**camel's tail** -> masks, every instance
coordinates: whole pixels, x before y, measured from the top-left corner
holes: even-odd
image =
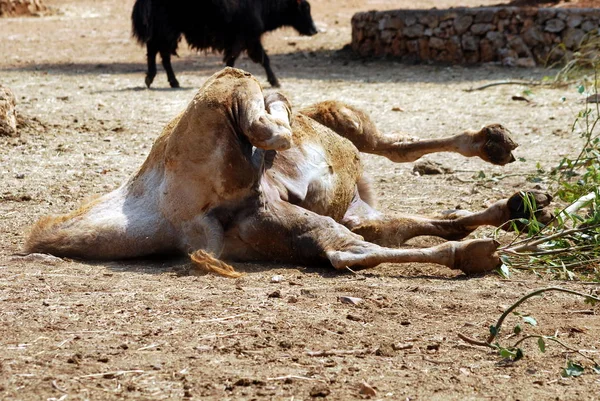
[[[198,250],[189,255],[195,266],[201,270],[207,272],[212,272],[225,277],[232,278],[240,278],[243,274],[235,271],[232,266],[218,259],[209,253],[203,250]]]

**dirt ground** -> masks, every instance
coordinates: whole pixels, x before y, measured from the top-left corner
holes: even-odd
[[[145,53],[130,36],[129,15],[133,0],[47,0],[58,11],[49,17],[0,19],[0,82],[15,91],[19,113],[28,119],[19,138],[0,138],[0,398],[6,400],[310,399],[316,397],[339,400],[366,398],[361,382],[376,390],[372,398],[397,400],[438,399],[578,400],[599,399],[600,376],[588,372],[577,378],[561,378],[560,371],[568,359],[583,362],[581,358],[550,343],[544,355],[532,343],[525,346],[525,360],[505,364],[496,353],[461,342],[459,332],[482,340],[503,309],[531,290],[555,284],[585,292],[597,288],[594,284],[555,281],[551,276],[515,272],[508,281],[495,274],[469,278],[443,267],[423,264],[386,265],[358,274],[333,272],[331,268],[256,264],[234,264],[247,275],[238,281],[192,273],[186,259],[150,259],[101,263],[69,260],[16,258],[29,226],[42,215],[72,210],[84,199],[114,189],[140,165],[161,128],[184,107],[204,81],[222,66],[219,56],[192,53],[183,46],[173,65],[183,89],[171,90],[161,69],[152,90],[144,88]],[[399,165],[375,156],[364,156],[365,169],[372,174],[382,211],[426,214],[457,207],[477,210],[518,190],[547,184],[526,182],[538,167],[549,170],[564,156],[576,154],[582,141],[570,128],[583,98],[574,87],[555,89],[530,86],[499,86],[468,93],[462,90],[500,80],[540,79],[557,71],[538,69],[506,69],[491,64],[472,68],[402,64],[389,60],[358,60],[339,50],[350,40],[350,18],[355,11],[373,9],[494,4],[499,1],[314,0],[312,13],[322,33],[311,38],[299,37],[290,29],[267,35],[265,44],[286,94],[298,108],[327,98],[345,101],[367,110],[385,133],[402,131],[420,137],[439,137],[498,121],[509,128],[520,145],[515,154],[521,160],[503,168],[445,153],[425,157],[456,170],[451,174],[421,177],[412,173],[413,164]],[[589,355],[599,357],[600,333],[599,310],[567,295],[551,295],[525,304],[520,310],[532,314],[539,323],[526,332],[558,336]],[[243,58],[238,64],[267,85],[262,68]],[[496,182],[472,179],[477,172],[509,176]],[[356,305],[339,302],[344,295],[363,299]],[[418,245],[437,244],[437,239],[427,238],[414,242]],[[473,237],[489,236],[492,229],[479,229]],[[513,95],[526,96],[530,102],[513,100]],[[284,278],[272,283],[275,274]]]

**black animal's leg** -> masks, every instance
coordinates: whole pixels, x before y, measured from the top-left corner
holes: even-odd
[[[263,48],[262,44],[258,41],[251,45],[248,49],[248,56],[255,62],[262,64],[265,70],[269,83],[274,87],[280,87],[280,84],[274,73],[271,68],[270,64],[270,60]]]
[[[236,42],[229,46],[225,52],[223,61],[225,62],[228,67],[234,67],[236,59],[238,58],[241,53],[243,49],[243,45],[241,41],[236,41]]]
[[[169,83],[172,88],[178,88],[180,87],[179,83],[176,78],[171,63],[171,53],[167,50],[161,50],[160,53],[162,61],[162,64],[167,74],[168,79]]]
[[[153,42],[147,42],[147,64],[148,70],[145,79],[145,84],[149,89],[157,73],[156,68],[156,56],[158,52],[157,45]]]

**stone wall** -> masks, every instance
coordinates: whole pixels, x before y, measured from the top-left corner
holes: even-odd
[[[352,48],[359,56],[390,56],[414,62],[422,61],[461,64],[470,64],[486,62],[501,62],[506,65],[531,66],[557,61],[570,56],[580,43],[593,35],[597,35],[600,21],[600,9],[492,7],[477,8],[455,8],[451,9],[371,11],[354,14],[352,21]]]

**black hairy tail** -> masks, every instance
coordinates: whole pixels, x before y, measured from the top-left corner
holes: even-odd
[[[153,20],[152,15],[152,0],[136,0],[133,9],[131,18],[132,20],[132,33],[133,35],[141,45],[148,43],[152,37],[152,31],[153,27],[152,24]]]

